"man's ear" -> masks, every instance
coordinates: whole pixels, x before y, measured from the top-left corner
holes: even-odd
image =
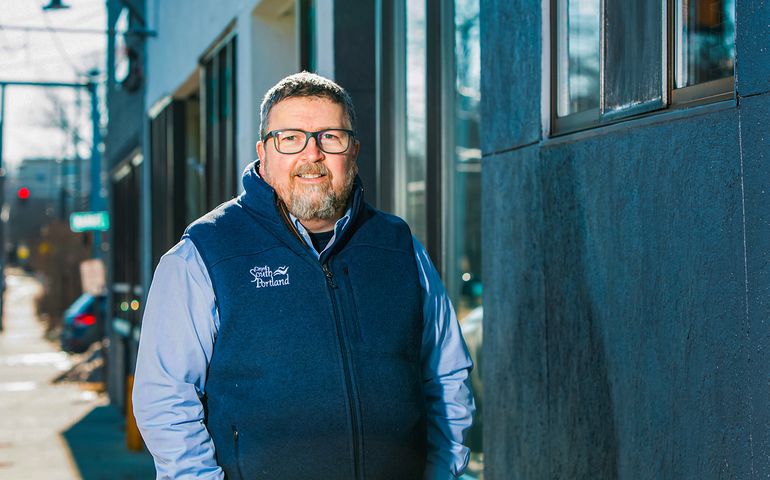
[[[360,150],[360,143],[357,139],[356,141],[355,139],[352,152],[354,160],[356,160]]]
[[[257,142],[256,147],[256,151],[261,164],[262,162],[263,164],[265,155],[264,142],[260,140],[260,141]]]

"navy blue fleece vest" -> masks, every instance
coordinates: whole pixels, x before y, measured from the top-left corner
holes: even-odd
[[[420,349],[423,325],[420,287],[410,231],[402,220],[378,211],[364,203],[358,182],[355,190],[351,223],[319,261],[285,222],[276,207],[273,190],[249,168],[244,176],[245,193],[192,224],[186,233],[200,252],[212,281],[220,316],[220,326],[209,368],[206,389],[207,426],[215,444],[217,459],[229,479],[421,479],[426,453],[426,419],[420,367]]]

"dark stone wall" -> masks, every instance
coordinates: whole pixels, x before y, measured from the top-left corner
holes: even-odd
[[[481,81],[482,101],[482,119],[484,134],[481,139],[483,153],[499,152],[538,141],[541,135],[540,112],[541,47],[540,40],[541,15],[539,2],[524,0],[480,0],[481,57],[482,71]]]
[[[738,70],[736,77],[737,91],[740,96],[746,96],[765,93],[770,89],[770,29],[767,21],[770,16],[770,1],[764,0],[736,0],[736,51]]]
[[[543,262],[541,171],[538,148],[534,146],[512,152],[483,158],[482,177],[482,270],[484,274],[484,411],[485,421],[484,438],[486,479],[529,479],[548,478],[548,435],[547,335],[544,297],[545,285]]]
[[[741,14],[767,12],[766,2],[738,2],[737,89],[747,97],[677,113],[658,113],[651,117],[555,139],[540,139],[540,5],[482,0],[483,201],[485,296],[485,455],[487,479],[516,479],[765,478],[770,470],[770,163],[768,63],[741,59],[767,58],[768,32],[755,21],[740,22]],[[522,49],[513,62],[498,64],[501,45]],[[516,12],[515,21],[491,7]]]
[[[736,0],[736,88],[739,105],[740,162],[743,171],[745,203],[746,297],[747,302],[742,334],[746,347],[745,379],[749,405],[748,432],[751,436],[751,473],[758,478],[770,476],[770,169],[768,165],[770,158],[770,58],[770,28],[766,25],[770,14],[770,3],[766,0]]]
[[[769,163],[770,157],[770,95],[766,91],[760,95],[742,99],[739,111],[742,151],[741,162],[744,174],[746,246],[747,307],[742,325],[741,338],[746,345],[746,363],[741,377],[746,384],[750,409],[748,429],[751,435],[752,472],[758,477],[770,475],[770,171]]]

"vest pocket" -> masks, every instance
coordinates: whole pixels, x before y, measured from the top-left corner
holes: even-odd
[[[236,472],[239,480],[243,480],[244,479],[241,468],[241,461],[239,447],[239,433],[237,428],[235,425],[231,425],[232,430],[233,434],[233,439],[234,451],[236,467]]]

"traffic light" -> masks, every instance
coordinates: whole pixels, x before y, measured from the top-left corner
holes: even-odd
[[[30,197],[30,190],[26,187],[21,187],[17,190],[17,194],[18,204],[21,206],[26,206],[27,203]]]

